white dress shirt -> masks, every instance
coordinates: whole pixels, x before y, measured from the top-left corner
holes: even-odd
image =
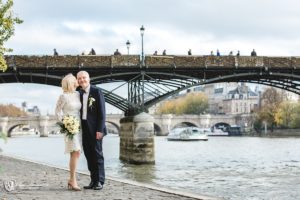
[[[82,105],[83,103],[82,107],[83,105],[82,115],[82,119],[85,120],[87,119],[87,113],[88,99],[90,91],[90,85],[85,89],[85,93],[83,93],[83,100]]]

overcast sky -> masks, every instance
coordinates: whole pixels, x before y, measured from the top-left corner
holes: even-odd
[[[139,29],[143,24],[145,28],[144,41],[145,54],[152,54],[156,49],[160,54],[165,48],[168,54],[187,54],[188,49],[192,49],[194,55],[209,54],[211,50],[219,49],[222,55],[226,55],[231,51],[235,52],[240,49],[242,55],[249,55],[252,49],[255,49],[258,55],[277,56],[300,56],[300,50],[300,1],[294,0],[173,0],[111,0],[107,1],[93,0],[53,0],[49,1],[33,0],[14,0],[14,12],[25,22],[17,26],[15,34],[5,46],[15,49],[12,54],[52,55],[55,47],[59,54],[80,54],[84,51],[88,52],[93,47],[97,54],[112,54],[117,47],[123,54],[127,52],[125,43],[128,39],[131,43],[130,54],[141,54],[141,38]],[[56,100],[61,91],[58,87],[29,84],[0,84],[0,103],[12,102],[19,106],[22,101],[27,101],[30,106],[37,105],[45,112],[53,113]]]

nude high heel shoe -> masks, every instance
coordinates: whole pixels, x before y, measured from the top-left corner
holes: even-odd
[[[69,181],[68,184],[68,189],[70,190],[77,191],[81,191],[81,188],[77,186],[72,185]]]

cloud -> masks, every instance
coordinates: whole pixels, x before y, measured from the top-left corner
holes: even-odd
[[[54,47],[61,54],[71,54],[76,55],[94,48],[97,54],[111,55],[117,48],[124,54],[128,51],[125,44],[128,39],[131,43],[130,54],[141,54],[141,36],[139,30],[142,24],[146,28],[144,36],[144,48],[145,54],[152,54],[156,49],[160,54],[165,48],[168,54],[187,54],[188,49],[192,49],[194,55],[209,54],[211,50],[219,49],[222,55],[226,55],[231,51],[240,50],[242,55],[249,55],[252,49],[256,49],[258,55],[279,56],[300,56],[300,34],[300,14],[299,10],[300,2],[296,0],[281,1],[277,0],[228,0],[224,1],[216,0],[166,0],[162,1],[154,0],[146,0],[142,1],[134,0],[112,0],[108,1],[90,0],[85,1],[71,0],[60,1],[56,0],[47,1],[33,0],[14,0],[14,11],[25,23],[17,25],[15,34],[5,46],[15,49],[12,54],[52,55]],[[19,84],[15,85],[5,84],[0,86],[0,92],[7,95],[0,97],[0,102],[15,102],[19,104],[24,100],[40,106],[45,110],[52,111],[57,97],[60,92],[59,88],[47,86],[27,84]],[[127,90],[118,90],[119,94]],[[44,95],[47,90],[47,96]]]
[[[119,0],[105,1],[90,0],[86,1],[60,1],[56,0],[48,1],[29,0],[25,2],[20,0],[15,0],[15,11],[25,22],[16,28],[16,36],[9,41],[8,46],[14,48],[14,54],[51,54],[54,47],[62,54],[79,54],[83,51],[89,51],[92,47],[100,54],[112,54],[117,47],[123,53],[127,52],[125,43],[128,39],[131,43],[130,52],[134,54],[141,54],[141,38],[139,29],[142,24],[146,27],[144,38],[145,53],[151,54],[157,49],[160,53],[164,48],[171,54],[186,54],[187,49],[192,48],[195,54],[207,54],[212,50],[220,49],[225,52],[239,49],[243,52],[249,52],[254,48],[262,54],[267,55],[300,55],[299,43],[300,37],[298,33],[300,29],[300,14],[297,9],[300,5],[299,1],[293,0],[282,1],[276,0],[250,0],[241,1],[237,0],[220,1],[216,0],[189,0],[185,1],[177,0],[168,0],[164,1],[152,0],[139,1],[133,0],[123,1]]]
[[[27,102],[27,107],[30,108],[37,105],[40,109],[43,115],[47,114],[54,114],[56,103],[58,98],[62,91],[60,87],[50,86],[38,84],[33,84],[25,83],[27,84],[19,83],[12,83],[8,84],[0,84],[0,93],[5,95],[0,95],[0,104],[9,104],[11,103],[18,107],[21,107],[22,102]],[[121,113],[121,111],[113,106],[112,105],[106,104],[107,113]],[[105,84],[103,87],[104,89],[111,90],[118,86],[118,84]],[[120,95],[124,97],[127,93],[123,87],[115,91]]]
[[[19,107],[21,107],[21,103],[23,102],[27,102],[28,106],[29,107],[38,106],[41,110],[43,114],[50,113],[54,113],[55,103],[59,95],[60,92],[61,94],[61,89],[58,87],[44,85],[32,84],[28,84],[13,83],[9,84],[1,84],[0,87],[0,93],[3,94],[7,94],[0,97],[0,103],[5,104],[12,103]]]

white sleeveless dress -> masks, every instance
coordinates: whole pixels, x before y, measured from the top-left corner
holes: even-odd
[[[81,107],[80,96],[79,92],[76,91],[72,93],[64,93],[60,95],[56,105],[55,114],[58,120],[62,121],[63,117],[67,115],[71,115],[75,117],[80,121],[80,111]],[[70,153],[74,151],[81,151],[82,147],[82,132],[81,129],[79,133],[74,135],[72,140],[65,135],[64,137],[65,143],[65,154]]]

